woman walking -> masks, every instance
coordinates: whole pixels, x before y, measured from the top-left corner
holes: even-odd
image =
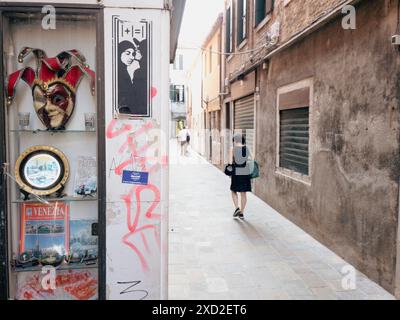
[[[236,218],[244,219],[244,214],[247,202],[247,192],[251,192],[251,180],[250,171],[249,167],[248,162],[252,157],[249,149],[246,145],[246,139],[244,135],[240,134],[235,134],[233,140],[233,146],[230,153],[230,162],[233,168],[233,173],[231,177],[231,185],[230,189],[232,193],[232,197],[235,207],[235,211],[233,217]],[[240,200],[241,204],[239,208],[239,202],[238,193],[240,193]]]

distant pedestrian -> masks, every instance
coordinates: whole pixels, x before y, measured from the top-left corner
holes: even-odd
[[[184,156],[185,156],[187,151],[187,147],[189,143],[190,139],[190,134],[185,125],[183,128],[178,134],[177,139],[178,137],[178,142],[180,145],[181,151],[181,155]]]
[[[253,159],[249,149],[246,145],[246,139],[244,135],[240,134],[235,134],[233,138],[233,146],[230,151],[230,163],[233,169],[233,173],[231,176],[231,186],[230,188],[232,195],[233,202],[235,206],[234,218],[244,219],[244,214],[247,202],[247,192],[252,192],[251,185],[251,180],[250,169],[247,161]],[[240,193],[241,201],[241,205],[239,208],[239,202],[238,193]]]

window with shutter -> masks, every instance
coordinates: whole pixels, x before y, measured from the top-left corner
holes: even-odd
[[[170,101],[173,102],[174,102],[175,96],[174,85],[171,84],[170,87]]]
[[[247,12],[247,0],[239,0],[238,2],[237,17],[237,40],[238,38],[237,45],[239,45],[247,36],[247,16],[246,18]]]
[[[242,14],[243,20],[242,19],[243,28],[243,39],[247,38],[247,0],[243,0],[243,16]]]
[[[246,136],[246,144],[254,155],[254,133],[255,129],[254,114],[254,95],[252,95],[247,97],[239,99],[234,102],[234,132],[242,134]]]
[[[295,171],[305,175],[309,175],[309,107],[296,109],[284,110],[280,110],[280,167]]]
[[[293,171],[309,177],[309,148],[310,134],[309,130],[310,102],[310,97],[311,87],[298,87],[280,94],[278,90],[279,100],[279,167]]]
[[[268,14],[269,14],[273,11],[274,5],[274,0],[255,0],[255,24],[256,26],[260,24]]]
[[[177,90],[178,94],[177,101],[181,103],[184,103],[185,101],[185,86],[181,85],[182,86],[177,86]]]
[[[229,32],[230,41],[229,39],[230,43],[229,52],[233,52],[233,8],[231,4],[230,15],[230,22],[229,31],[230,33]]]
[[[229,7],[226,11],[226,47],[225,49],[227,53],[231,53],[232,52],[231,47],[231,7]]]
[[[264,19],[265,15],[265,0],[255,0],[255,22],[256,26]]]
[[[170,88],[170,98],[171,102],[178,103],[184,103],[185,101],[185,86],[181,85],[171,85]]]

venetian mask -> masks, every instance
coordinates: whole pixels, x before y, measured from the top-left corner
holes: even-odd
[[[32,53],[35,57],[37,62],[37,70],[27,67],[13,73],[9,77],[7,92],[8,96],[8,103],[11,104],[15,94],[15,89],[20,79],[24,80],[32,89],[33,102],[34,108],[39,118],[46,128],[50,130],[63,130],[72,115],[75,105],[76,90],[83,76],[88,76],[91,80],[92,95],[94,95],[95,74],[86,63],[85,57],[77,50],[64,51],[55,57],[51,58],[47,58],[45,52],[39,49],[35,49],[24,47],[17,58],[21,64],[27,56]]]

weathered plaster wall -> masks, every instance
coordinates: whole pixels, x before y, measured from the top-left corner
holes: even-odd
[[[214,27],[214,32],[207,40],[203,45],[204,50],[202,55],[203,63],[203,78],[202,80],[203,96],[206,101],[208,101],[207,107],[208,111],[212,111],[220,109],[219,99],[220,89],[220,74],[221,70],[220,55],[217,53],[221,51],[221,37],[222,19],[218,18],[218,19]]]
[[[73,4],[77,5],[88,4],[93,5],[100,4],[109,7],[132,7],[132,1],[128,0],[52,0],[51,3],[56,5],[63,4]],[[160,9],[164,8],[165,4],[164,5],[165,0],[135,0],[134,4],[135,8],[147,8]],[[28,0],[30,1],[22,0],[15,0],[11,1],[5,0],[0,0],[0,2],[14,2],[17,4],[22,2],[39,3],[39,4],[49,2],[51,1],[37,0]]]
[[[398,202],[400,163],[399,148],[400,116],[399,103],[400,96],[399,77],[400,54],[391,46],[390,38],[397,28],[397,1],[383,1],[363,1],[357,8],[357,30],[343,30],[339,18],[296,45],[272,58],[268,73],[260,69],[261,87],[261,106],[257,118],[258,136],[266,137],[257,143],[257,156],[261,166],[261,178],[256,181],[256,194],[276,209],[390,291],[394,292],[398,211]],[[276,173],[277,129],[276,112],[276,92],[279,87],[313,76],[314,84],[313,106],[310,111],[312,138],[315,143],[311,147],[311,186]]]
[[[226,76],[230,77],[240,71],[242,71],[264,57],[269,49],[264,49],[248,52],[253,49],[261,48],[266,42],[266,37],[272,25],[276,22],[280,22],[280,36],[278,45],[282,44],[288,40],[293,36],[307,27],[315,21],[335,8],[345,0],[307,0],[275,1],[275,6],[273,12],[262,22],[257,26],[255,26],[254,11],[254,0],[248,0],[248,23],[249,33],[245,45],[237,43],[237,31],[236,33],[237,24],[233,23],[234,33],[234,51],[239,52],[245,52],[242,54],[233,56],[228,59],[227,64]],[[237,18],[237,0],[233,1],[234,11],[234,21],[236,22]],[[224,20],[226,23],[226,16]]]

